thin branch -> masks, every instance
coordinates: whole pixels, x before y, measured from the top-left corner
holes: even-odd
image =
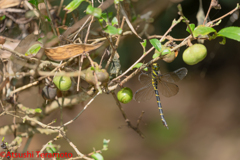
[[[112,95],[115,100],[117,105],[119,108],[121,112],[123,117],[124,117],[125,121],[128,125],[128,126],[138,133],[143,139],[144,137],[144,136],[142,132],[141,132],[139,128],[139,124],[137,124],[137,127],[134,127],[131,123],[129,119],[127,117],[118,99],[115,93],[116,92],[111,92]],[[142,114],[144,113],[142,113],[139,119],[138,120],[139,123],[141,120]]]
[[[49,19],[50,19],[50,23],[53,30],[55,36],[57,36],[57,33],[53,23],[53,21],[48,7],[47,0],[44,0],[44,1],[48,15]]]
[[[98,95],[102,93],[98,92],[85,106],[77,116],[71,120],[65,123],[63,126],[66,126],[70,124],[76,120],[87,108]]]

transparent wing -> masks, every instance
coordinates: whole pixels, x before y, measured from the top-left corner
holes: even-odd
[[[158,88],[159,90],[162,94],[163,95],[166,97],[170,97],[176,95],[178,93],[179,89],[179,88],[176,84],[167,82],[165,81],[160,81],[158,85]]]
[[[139,74],[138,79],[139,80],[141,84],[148,85],[150,82],[151,84],[152,79],[151,81],[151,77],[150,73],[146,73],[142,72],[143,73]]]
[[[141,88],[135,92],[134,96],[134,100],[138,101],[136,102],[145,101],[151,99],[153,96],[154,98],[154,90],[151,83],[149,83],[149,84],[142,88]]]
[[[184,67],[183,67],[179,69],[169,73],[165,74],[164,73],[161,77],[160,75],[160,80],[172,83],[174,83],[178,82],[178,81],[183,79],[187,74],[188,70]]]

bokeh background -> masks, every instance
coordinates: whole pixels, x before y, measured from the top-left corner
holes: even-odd
[[[111,94],[104,94],[97,97],[83,114],[72,124],[68,126],[67,136],[76,146],[83,153],[90,153],[94,148],[97,150],[102,148],[102,144],[103,139],[110,139],[109,150],[104,152],[103,155],[106,160],[144,160],[148,159],[157,160],[240,160],[240,46],[239,42],[228,39],[225,45],[219,45],[223,38],[218,38],[211,41],[205,41],[205,45],[208,51],[207,57],[201,62],[193,66],[186,65],[182,59],[182,54],[186,47],[182,47],[177,58],[171,63],[159,61],[162,73],[170,72],[182,67],[186,67],[189,72],[185,79],[178,83],[180,89],[177,95],[170,98],[166,98],[160,95],[165,117],[170,129],[168,131],[162,124],[157,107],[156,100],[154,97],[149,101],[142,103],[138,103],[135,101],[122,105],[127,116],[132,123],[135,124],[142,111],[145,111],[140,126],[145,138],[143,139],[134,131],[127,126]],[[177,9],[177,4],[181,3],[184,15],[193,23],[197,24],[196,14],[198,10],[199,4],[199,0],[186,0],[182,1],[178,0],[132,0],[132,4],[137,14],[142,14],[151,10],[155,13],[154,18],[154,22],[150,24],[149,35],[163,35],[172,23],[172,20],[178,18]],[[140,45],[140,40],[133,36],[127,36],[121,41],[118,49],[123,71],[132,65],[142,54],[142,49]],[[19,101],[25,105],[39,107],[43,100],[37,88],[32,88],[20,94]],[[236,7],[240,0],[219,0],[222,10],[211,9],[209,19],[215,19],[225,14]],[[38,151],[45,144],[57,135],[43,136],[45,135],[35,135],[32,140],[29,147],[28,151]],[[80,112],[86,103],[74,106],[70,109],[64,109],[64,122],[70,120]],[[185,23],[181,23],[174,28],[170,34],[175,38],[185,38],[188,34]],[[53,144],[61,145],[60,152],[70,152],[76,154],[65,140],[59,140]],[[229,16],[222,20],[221,25],[214,27],[218,31],[227,25],[240,26],[240,19],[231,24]],[[134,92],[142,86],[138,81],[136,76],[124,85],[124,87],[130,87]],[[60,119],[60,111],[58,110],[47,117],[43,122],[48,124],[54,119]],[[203,0],[203,7],[206,14],[211,0]],[[145,63],[150,60],[153,53],[144,59]],[[54,4],[58,4],[58,1],[50,1]],[[64,5],[70,2],[65,0]],[[8,136],[7,139],[12,139],[12,136]],[[3,124],[2,116],[0,123]],[[149,44],[146,48],[150,48]]]

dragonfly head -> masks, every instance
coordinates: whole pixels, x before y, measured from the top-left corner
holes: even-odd
[[[160,69],[159,65],[157,63],[153,63],[152,65],[152,69],[156,71],[159,71]]]

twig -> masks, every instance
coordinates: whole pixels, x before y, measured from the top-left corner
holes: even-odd
[[[81,153],[73,143],[68,139],[64,133],[60,131],[60,133],[63,137],[64,138],[68,141],[69,144],[75,151],[80,158],[83,158],[87,160],[93,160],[93,159],[88,157]]]
[[[57,36],[57,33],[52,20],[51,14],[50,14],[47,2],[47,0],[44,0],[44,1],[48,15],[49,19],[50,19],[50,23],[53,30],[55,36]]]
[[[138,123],[137,127],[134,127],[129,120],[126,115],[125,112],[124,112],[122,107],[115,93],[116,92],[111,92],[112,95],[116,102],[116,103],[120,110],[122,114],[122,115],[124,118],[129,127],[133,129],[135,131],[143,138],[144,138],[144,136],[138,127],[139,125]],[[140,122],[142,116],[140,116],[141,117],[137,120]],[[142,115],[144,113],[140,114]]]
[[[115,46],[117,48],[118,45],[121,37],[121,35],[118,35],[117,41],[116,42],[114,47],[112,44],[112,42],[111,44],[109,40],[109,42],[112,48],[113,52],[110,57],[109,60],[108,60],[106,65],[105,68],[107,70],[115,55],[115,54],[119,54],[117,53],[116,52]],[[123,26],[126,18],[124,17],[123,17],[121,25],[121,29],[123,29]],[[106,37],[107,39],[109,38],[107,37]],[[118,55],[117,55],[118,57],[120,56]]]
[[[99,91],[85,106],[77,116],[71,120],[65,123],[63,126],[66,126],[70,124],[76,120],[87,108],[92,102],[100,93]]]
[[[61,11],[64,0],[61,0],[58,10],[57,15],[59,16],[60,15],[60,11]]]
[[[83,61],[84,57],[84,55],[80,55],[81,59],[80,57],[79,66],[78,78],[77,87],[77,91],[79,91],[80,85],[80,78],[82,66]]]
[[[96,87],[101,94],[102,92],[102,91],[99,85],[98,80],[95,69],[93,73],[94,73],[95,83],[96,81]],[[92,67],[94,67],[94,64],[91,58],[88,53],[86,55],[88,58],[90,62]]]
[[[181,3],[180,5],[179,3],[178,8],[179,12],[177,13],[182,17],[180,18],[184,19],[188,29],[189,29],[191,35],[193,36],[193,33],[191,28],[189,24],[189,20],[185,17],[182,11]]]
[[[210,11],[212,8],[212,4],[213,0],[211,0],[210,7],[209,5],[208,11],[205,17],[203,24],[204,25],[206,21],[208,16],[209,16]]]
[[[221,19],[222,19],[227,16],[230,15],[235,12],[235,11],[240,9],[239,5],[237,2],[237,7],[233,9],[233,10],[218,18],[207,23],[208,24],[206,25],[211,24],[220,20]]]

